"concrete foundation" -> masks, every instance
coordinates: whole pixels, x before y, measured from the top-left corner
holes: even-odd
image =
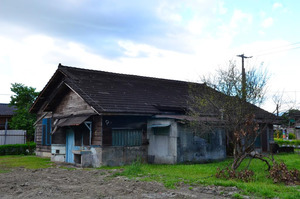
[[[66,152],[66,146],[63,144],[52,144],[51,147],[51,161],[60,162],[65,162]]]
[[[49,152],[36,152],[36,156],[42,157],[46,157],[51,158],[51,153]]]
[[[119,147],[112,146],[108,147],[103,147],[102,150],[102,165],[107,166],[119,166],[127,164],[130,164],[140,158],[143,160],[141,161],[146,161],[147,153],[147,146],[127,147]]]

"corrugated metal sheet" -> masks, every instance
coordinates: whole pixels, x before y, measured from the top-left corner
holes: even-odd
[[[112,134],[112,146],[140,146],[142,143],[142,131],[140,130],[122,129],[113,129]]]
[[[171,125],[169,124],[153,124],[148,127],[153,128],[169,127]]]
[[[57,125],[57,126],[61,127],[68,126],[77,126],[84,122],[84,121],[90,117],[90,115],[86,116],[77,116],[61,119],[59,121]]]
[[[7,130],[6,137],[5,139],[5,130],[0,130],[0,145],[4,145],[4,143],[6,138],[6,142],[5,144],[25,144],[26,142],[26,131],[22,130]]]

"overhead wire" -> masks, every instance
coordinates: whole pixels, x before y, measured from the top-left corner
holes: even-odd
[[[249,54],[253,54],[253,56],[258,57],[265,55],[277,53],[287,51],[296,49],[300,48],[300,41],[298,42],[296,42],[289,44],[279,46],[268,49],[262,50],[254,53],[254,52]],[[296,47],[293,47],[294,46]]]
[[[264,53],[256,55],[253,56],[260,57],[266,55],[278,53],[292,50],[299,49],[300,47],[300,46],[297,47],[285,49],[275,51],[267,52],[269,53]]]

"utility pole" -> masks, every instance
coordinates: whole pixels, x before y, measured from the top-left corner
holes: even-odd
[[[245,103],[246,99],[246,76],[244,64],[244,59],[248,58],[252,58],[252,56],[250,57],[248,57],[243,54],[239,55],[237,55],[237,57],[241,57],[242,59],[242,99]]]

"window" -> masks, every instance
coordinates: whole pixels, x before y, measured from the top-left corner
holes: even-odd
[[[261,146],[261,135],[260,135],[256,138],[255,142],[255,146],[256,148],[260,148]]]
[[[166,127],[153,127],[153,131],[154,135],[169,135],[170,127],[168,126]]]
[[[42,145],[51,145],[51,118],[44,118],[42,121]]]
[[[112,146],[140,146],[142,143],[142,130],[117,129],[113,129],[112,132]]]

